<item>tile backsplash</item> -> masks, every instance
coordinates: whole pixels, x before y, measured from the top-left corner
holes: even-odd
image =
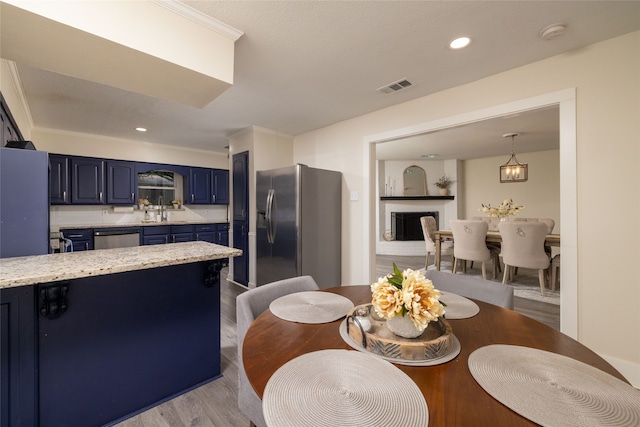
[[[50,206],[50,231],[55,231],[62,226],[91,226],[120,224],[124,225],[142,223],[145,217],[145,211],[130,207],[98,206]],[[168,221],[192,221],[215,222],[228,222],[228,210],[226,205],[190,205],[178,210],[167,208]]]

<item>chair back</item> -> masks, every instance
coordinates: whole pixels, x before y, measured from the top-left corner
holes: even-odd
[[[498,223],[500,222],[500,218],[496,217],[473,217],[470,219],[475,220],[479,220],[487,222],[488,226],[488,231],[498,231]]]
[[[427,253],[435,253],[436,246],[435,245],[434,234],[436,230],[436,222],[434,216],[422,216],[420,220],[425,241]]]
[[[454,293],[466,297],[471,298],[513,310],[514,306],[514,287],[508,286],[474,276],[464,275],[456,275],[446,272],[434,270],[426,270],[424,273],[425,277],[433,282],[435,288],[442,291]]]
[[[454,241],[454,258],[469,261],[487,261],[491,259],[491,254],[486,244],[486,236],[488,229],[488,223],[481,220],[451,220],[450,223]]]
[[[555,226],[555,222],[553,219],[549,218],[523,218],[517,217],[512,219],[515,222],[540,222],[544,223],[547,227],[547,234],[551,234],[552,233]]]
[[[545,251],[544,244],[547,232],[547,225],[541,222],[533,222],[516,221],[512,222],[500,222],[499,229],[502,238],[501,253],[504,263],[509,266],[535,269],[546,269],[549,265],[549,258]]]
[[[262,402],[251,386],[245,373],[242,357],[242,345],[247,331],[253,320],[268,308],[271,302],[282,296],[298,292],[318,290],[320,288],[311,276],[300,276],[266,284],[240,294],[236,298],[237,340],[238,368],[238,407],[257,427],[261,427],[266,425],[262,411]]]

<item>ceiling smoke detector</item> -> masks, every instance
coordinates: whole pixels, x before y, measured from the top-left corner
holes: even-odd
[[[540,33],[540,37],[544,40],[550,40],[559,36],[563,35],[566,31],[566,24],[557,23],[549,26],[543,29]]]
[[[391,94],[408,88],[414,85],[405,78],[391,83],[375,90],[385,94]]]

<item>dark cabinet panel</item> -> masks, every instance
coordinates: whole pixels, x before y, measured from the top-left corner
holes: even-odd
[[[51,204],[70,204],[71,202],[70,184],[69,179],[70,157],[65,155],[49,154],[50,170],[50,200]]]
[[[101,159],[77,157],[71,157],[71,181],[72,203],[77,204],[104,204],[104,167],[105,161]]]
[[[118,420],[220,376],[220,316],[219,283],[209,288],[206,284],[206,263],[187,264],[71,280],[68,284],[68,310],[55,319],[40,317],[37,334],[39,349],[39,391],[40,427],[111,425]]]
[[[193,204],[211,204],[212,192],[212,170],[205,168],[191,168],[189,178],[189,188],[188,203]]]
[[[233,212],[233,221],[248,221],[248,152],[243,152],[233,156],[233,167],[232,171],[233,187],[233,198],[232,202]]]
[[[135,196],[137,184],[137,177],[135,171],[135,163],[126,161],[107,161],[107,183],[106,187],[107,191],[107,204],[120,204],[131,205],[135,203]]]
[[[233,257],[233,280],[244,285],[248,285],[248,226],[243,222],[237,222],[233,221],[233,247],[242,250],[244,253],[240,256]]]
[[[85,251],[94,249],[93,240],[93,229],[68,229],[62,231],[64,237],[71,240],[72,244],[73,252]]]
[[[213,204],[229,204],[229,172],[226,170],[214,169],[212,175],[212,186],[213,190],[212,201]]]
[[[34,287],[30,286],[0,290],[0,353],[1,357],[0,372],[0,426],[38,426],[37,390],[37,364],[36,343],[33,338],[36,333],[36,317]]]

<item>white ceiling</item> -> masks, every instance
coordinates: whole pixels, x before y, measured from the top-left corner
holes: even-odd
[[[182,1],[187,5],[245,33],[236,43],[234,85],[205,107],[199,109],[17,64],[20,80],[35,126],[224,152],[230,135],[250,126],[259,126],[290,135],[295,135],[426,95],[640,29],[640,1],[265,1]],[[558,147],[557,110],[551,109],[519,116],[483,122],[429,135],[430,142],[405,142],[422,154],[435,152],[446,158],[455,149],[457,158],[472,157],[476,152],[502,154],[511,152],[511,145],[501,137],[508,132],[522,133],[515,140],[516,151],[535,151]],[[541,29],[558,22],[567,24],[566,35],[547,41],[538,38]],[[377,88],[403,78],[414,83],[410,89],[387,95],[376,92]],[[473,37],[472,46],[460,51],[451,51],[446,47],[451,38],[464,34]],[[143,134],[133,131],[138,125],[150,130]]]

